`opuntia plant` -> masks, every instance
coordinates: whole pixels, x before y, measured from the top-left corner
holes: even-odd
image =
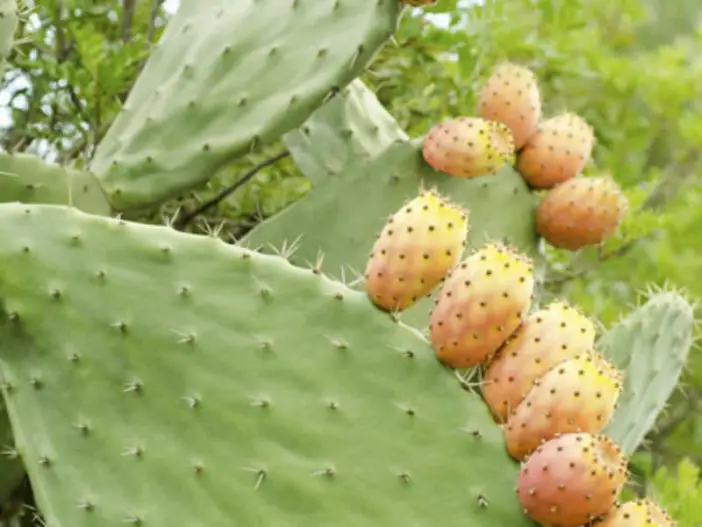
[[[595,321],[561,298],[540,308],[543,242],[568,250],[601,243],[615,232],[627,209],[622,194],[610,183],[580,175],[594,145],[591,127],[575,116],[542,119],[536,72],[512,63],[498,67],[483,88],[477,113],[436,124],[424,137],[410,138],[358,77],[392,35],[405,3],[419,8],[434,1],[360,0],[330,3],[311,0],[203,1],[182,4],[152,53],[120,113],[103,138],[88,169],[81,172],[24,155],[2,154],[0,160],[0,373],[7,422],[0,420],[8,445],[0,461],[0,500],[6,500],[25,470],[47,527],[294,524],[397,525],[578,526],[598,520],[617,527],[628,461],[673,390],[690,350],[693,318],[689,303],[675,293],[659,293],[596,342]],[[315,188],[300,202],[262,223],[237,243],[122,219],[119,214],[152,206],[209,180],[224,162],[280,137]],[[17,16],[17,5],[0,1],[0,58],[7,57]],[[662,344],[675,360],[659,367]],[[295,255],[281,248],[300,239]],[[530,188],[551,190],[542,201]],[[657,388],[637,398],[646,383]]]

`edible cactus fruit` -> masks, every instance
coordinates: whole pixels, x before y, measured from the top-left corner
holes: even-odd
[[[430,293],[461,259],[468,231],[467,211],[450,203],[433,190],[421,192],[419,196],[407,203],[389,219],[375,242],[365,270],[365,285],[367,293],[377,306],[389,311],[406,309],[422,297]]]
[[[592,178],[574,178],[551,189],[540,203],[537,212],[537,231],[553,247],[569,250],[576,250],[586,246],[597,245],[613,234],[619,226],[628,211],[628,200],[611,177],[594,177]]]
[[[599,522],[595,524],[598,527],[673,527],[678,524],[670,518],[667,512],[651,500],[647,498],[627,502],[617,505]]]
[[[534,287],[532,263],[529,259],[505,246],[494,243],[488,243],[466,259],[451,272],[441,289],[430,317],[429,331],[434,350],[440,360],[453,368],[466,368],[474,366],[488,359],[519,326],[530,306]]]
[[[523,463],[518,481],[517,494],[526,514],[541,525],[552,527],[580,527],[607,513],[615,504],[625,482],[628,460],[607,436],[584,433],[562,435],[543,444]]]
[[[434,126],[424,139],[423,154],[425,161],[436,170],[456,177],[471,178],[495,173],[500,169],[513,160],[515,149],[512,134],[506,124],[474,117],[460,117],[453,120]]]
[[[584,432],[596,434],[602,431],[613,415],[621,388],[620,374],[612,365],[601,356],[591,353],[569,359],[551,369],[538,380],[524,399],[509,417],[506,427],[506,438],[508,451],[516,460],[522,460],[530,454],[544,441],[550,440],[561,433]]]
[[[482,118],[503,123],[508,126],[513,136],[515,148],[518,150],[536,133],[541,115],[541,100],[537,80],[533,72],[528,68],[510,63],[506,63],[498,66],[482,88],[478,98],[478,114]]]
[[[546,120],[541,123],[537,131],[528,141],[518,155],[516,168],[531,186],[538,189],[547,189],[572,178],[584,168],[590,158],[595,140],[592,128],[579,116],[571,113],[567,113]]]
[[[565,360],[593,349],[596,332],[593,323],[575,308],[562,301],[555,301],[542,309],[529,315],[515,333],[496,354],[489,364],[484,374],[482,391],[484,399],[499,422],[504,422],[511,411],[515,409],[531,389],[535,381],[554,366]]]

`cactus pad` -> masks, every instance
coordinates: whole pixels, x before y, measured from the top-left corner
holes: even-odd
[[[323,184],[325,178],[341,172],[346,165],[355,157],[362,157],[369,160],[380,154],[398,139],[406,140],[407,136],[396,121],[384,108],[375,96],[358,78],[324,105],[307,121],[299,128],[286,134],[283,139],[285,144],[294,157],[296,164],[313,185]]]
[[[394,32],[401,5],[395,0],[339,0],[332,2],[313,0],[199,0],[191,5],[186,2],[169,23],[129,96],[123,109],[98,147],[91,169],[101,177],[110,201],[120,210],[156,204],[183,191],[206,182],[225,164],[299,126],[331,94],[345,87],[369,64],[375,53]]]
[[[20,483],[25,474],[22,462],[18,455],[14,446],[14,440],[3,400],[0,397],[0,509],[10,497],[12,493]]]
[[[0,153],[0,202],[14,202],[44,204],[71,205],[85,212],[102,215],[109,215],[111,211],[110,207],[95,177],[90,173],[46,163],[39,157],[21,153],[14,154]]]
[[[489,240],[505,241],[528,255],[536,257],[537,236],[535,230],[536,200],[521,177],[509,167],[494,175],[465,180],[434,171],[422,158],[422,137],[409,141],[398,130],[394,141],[381,153],[371,152],[366,156],[357,155],[363,142],[354,138],[367,135],[363,130],[356,131],[349,111],[361,105],[345,105],[348,142],[354,143],[339,148],[339,156],[345,156],[349,148],[356,153],[339,172],[320,180],[318,169],[311,174],[314,185],[310,194],[297,203],[256,227],[241,241],[251,247],[280,248],[297,240],[297,251],[290,260],[299,265],[315,262],[320,252],[324,254],[323,269],[333,276],[351,278],[362,273],[376,237],[381,231],[388,216],[418,194],[419,187],[434,188],[470,212],[469,247],[477,247]],[[306,153],[300,148],[291,151],[295,160],[315,155],[318,160],[332,158],[329,142],[310,137]],[[421,327],[427,326],[430,301],[426,299],[401,314],[402,320]],[[386,124],[391,118],[372,95],[367,92],[365,99],[373,108],[372,118],[379,128],[387,132],[390,128]],[[331,112],[323,106],[304,125],[312,130],[332,119]],[[388,134],[384,132],[382,141],[388,142]],[[305,161],[301,165],[303,169],[311,164]]]
[[[685,366],[693,341],[694,319],[693,309],[683,297],[673,292],[654,293],[646,304],[633,311],[619,324],[602,336],[597,347],[612,360],[617,367],[625,371],[623,382],[623,391],[619,399],[619,406],[604,432],[618,443],[626,454],[630,455],[636,450],[652,427],[673,391]]]
[[[510,489],[517,479],[518,466],[507,457],[502,434],[478,396],[460,390],[453,375],[440,365],[422,335],[374,309],[367,297],[319,274],[292,266],[282,258],[258,254],[209,238],[87,214],[61,206],[0,204],[0,295],[4,314],[0,330],[0,364],[5,381],[3,392],[19,448],[48,527],[283,525],[490,525],[531,526]]]

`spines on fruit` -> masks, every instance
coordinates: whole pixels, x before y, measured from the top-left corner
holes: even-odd
[[[405,204],[390,217],[373,246],[364,274],[366,292],[377,306],[389,311],[402,311],[433,291],[462,257],[468,231],[468,212],[443,198],[436,190],[422,190],[418,196]]]
[[[439,359],[453,368],[468,368],[485,361],[511,336],[521,323],[531,304],[534,287],[533,265],[530,259],[502,244],[488,243],[468,257],[452,271],[443,284],[430,317],[429,331],[432,344]]]
[[[424,138],[423,155],[426,162],[436,170],[456,177],[473,178],[490,174],[495,174],[514,159],[515,146],[511,131],[505,124],[476,117],[460,117],[434,126]]]

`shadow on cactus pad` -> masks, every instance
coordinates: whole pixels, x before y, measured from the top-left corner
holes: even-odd
[[[0,334],[0,363],[5,381],[4,393],[13,429],[47,525],[67,527],[142,525],[151,527],[257,525],[509,525],[530,526],[512,491],[519,467],[507,457],[502,435],[480,398],[460,390],[453,375],[439,364],[422,335],[377,311],[365,296],[318,274],[292,266],[282,258],[257,254],[210,238],[89,215],[61,206],[0,205],[0,229],[7,242],[0,247],[0,296],[4,313]]]

